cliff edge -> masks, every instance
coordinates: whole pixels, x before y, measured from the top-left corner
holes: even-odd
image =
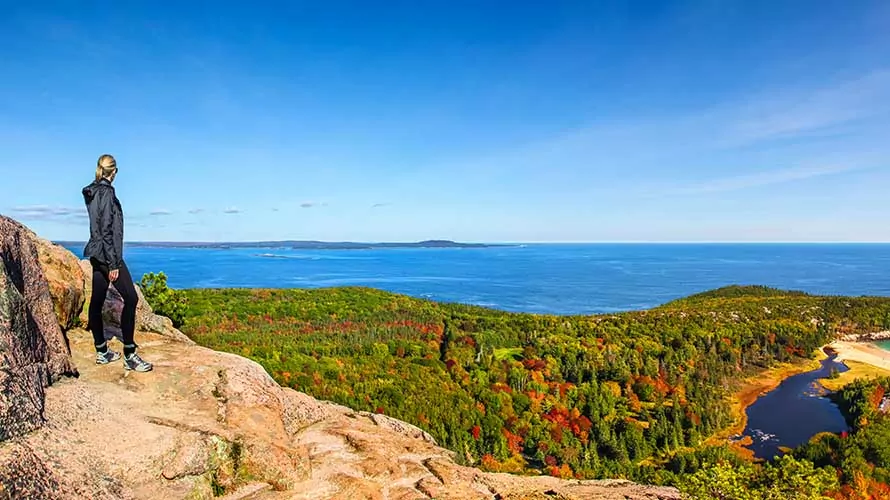
[[[13,220],[0,216],[0,439],[0,498],[189,499],[462,499],[564,499],[679,500],[675,489],[639,485],[625,481],[582,481],[488,473],[455,464],[452,452],[437,446],[433,439],[417,427],[385,416],[359,412],[278,385],[259,364],[244,358],[199,347],[142,303],[137,320],[137,342],[144,357],[156,364],[151,373],[126,373],[120,363],[95,366],[91,335],[78,325],[88,284],[78,259],[63,248],[46,241]],[[120,299],[111,293],[106,306],[114,336],[113,318]]]

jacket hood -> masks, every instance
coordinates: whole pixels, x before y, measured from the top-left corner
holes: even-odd
[[[96,195],[99,190],[107,188],[111,188],[111,184],[107,180],[102,179],[102,180],[93,182],[82,189],[82,194],[84,198],[85,203],[88,204],[94,199]]]

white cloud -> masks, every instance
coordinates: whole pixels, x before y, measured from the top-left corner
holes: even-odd
[[[86,209],[80,209],[69,207],[64,207],[56,206],[56,207],[45,205],[32,205],[28,206],[17,206],[12,208],[11,211],[24,214],[59,216],[69,215],[78,211],[84,210]]]
[[[861,167],[838,165],[831,165],[827,166],[807,167],[795,167],[721,178],[703,181],[703,182],[665,190],[661,194],[699,194],[723,192],[727,192],[756,187],[760,187],[796,181],[800,181],[823,176],[834,175],[861,169]]]
[[[63,222],[69,223],[83,220],[89,218],[85,207],[72,207],[41,205],[30,205],[28,206],[15,206],[10,209],[16,219],[31,221],[40,221]]]
[[[317,202],[307,201],[300,204],[300,208],[304,208],[325,207],[329,205],[325,202]]]
[[[578,174],[590,175],[599,174],[606,179],[622,178],[630,171],[645,171],[656,175],[664,170],[664,165],[731,151],[743,146],[754,146],[773,140],[809,139],[821,134],[829,134],[841,131],[851,133],[860,122],[879,117],[890,117],[890,70],[882,70],[819,86],[789,85],[730,99],[710,107],[702,107],[671,115],[643,115],[591,121],[581,126],[560,133],[446,164],[431,164],[403,176],[405,190],[419,183],[432,183],[448,172],[480,184],[501,187],[506,182],[536,183],[542,189],[571,189],[578,186]],[[777,158],[773,164],[781,164],[786,160]],[[797,162],[814,159],[797,157]]]
[[[784,89],[775,91],[769,95],[756,96],[740,105],[736,111],[737,121],[729,125],[727,131],[731,140],[740,143],[787,138],[829,130],[859,120],[890,112],[890,71],[882,70],[823,87],[807,89]]]

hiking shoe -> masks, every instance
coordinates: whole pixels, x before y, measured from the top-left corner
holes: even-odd
[[[96,352],[96,364],[100,365],[104,365],[117,360],[121,358],[120,353],[108,349],[104,352]]]
[[[132,370],[138,372],[147,372],[152,370],[154,365],[141,359],[137,354],[134,353],[124,358],[124,366],[125,370]]]

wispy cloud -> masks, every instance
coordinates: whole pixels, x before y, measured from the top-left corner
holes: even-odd
[[[150,212],[149,214],[153,216],[163,216],[172,215],[172,212],[168,210],[164,209],[158,209]]]
[[[308,201],[300,204],[301,209],[302,208],[306,208],[325,207],[329,205],[325,202],[316,202]]]
[[[839,174],[862,169],[860,166],[828,165],[829,166],[805,167],[795,167],[721,178],[704,181],[700,183],[664,190],[661,194],[685,195],[728,192],[757,187],[761,187]]]
[[[15,218],[23,220],[36,221],[71,222],[78,222],[88,218],[88,215],[84,207],[73,207],[38,205],[31,205],[29,206],[17,206],[10,209]]]
[[[195,208],[188,211],[189,214],[198,214],[203,212],[205,210],[201,208]]]
[[[384,203],[376,203],[371,206],[372,210],[374,208],[379,208],[386,207],[391,205],[391,203],[386,202]]]
[[[795,137],[828,131],[890,111],[890,70],[880,70],[830,85],[807,89],[791,88],[775,90],[767,95],[754,96],[741,104],[735,112],[735,121],[728,125],[727,132],[730,142],[746,143]]]
[[[425,165],[401,176],[394,189],[414,189],[419,185],[429,186],[442,181],[444,172],[471,182],[480,189],[530,189],[550,193],[581,193],[585,196],[611,197],[637,188],[640,183],[627,181],[635,174],[660,187],[676,183],[675,171],[698,176],[693,187],[690,181],[675,191],[690,193],[726,191],[800,180],[816,176],[835,175],[854,168],[835,166],[871,163],[862,159],[862,154],[885,155],[888,150],[878,132],[877,120],[886,121],[890,116],[890,70],[882,69],[853,77],[815,85],[786,84],[736,97],[709,107],[692,108],[680,113],[603,118],[557,134],[490,151],[478,156]],[[714,171],[724,172],[724,178],[709,182],[705,176]],[[777,169],[763,174],[745,164]],[[821,165],[817,167],[783,168],[790,165]],[[642,196],[656,195],[645,190]],[[822,140],[835,140],[830,146]]]
[[[30,215],[65,216],[83,210],[70,207],[64,207],[56,206],[56,207],[45,205],[31,205],[29,206],[17,206],[12,208],[11,211],[16,213]]]
[[[228,214],[237,214],[242,212],[241,210],[236,207],[230,207],[223,210],[223,213]]]

